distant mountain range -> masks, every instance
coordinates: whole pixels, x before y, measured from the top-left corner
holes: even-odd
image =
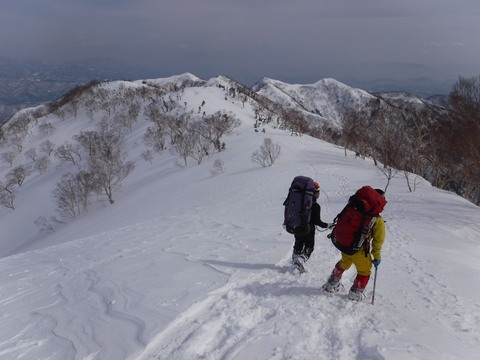
[[[12,114],[21,109],[53,101],[59,98],[78,85],[87,83],[92,80],[132,80],[159,77],[164,77],[165,74],[154,74],[107,59],[94,59],[87,61],[57,64],[48,63],[31,60],[22,60],[0,57],[0,123],[6,121]],[[349,86],[365,89],[367,91],[355,90],[367,97],[370,92],[393,92],[401,90],[419,97],[427,98],[431,97],[435,102],[442,102],[449,90],[448,84],[440,84],[427,78],[423,78],[404,80],[396,80],[386,78],[367,81],[358,81],[353,79],[349,82],[342,81],[349,84]],[[269,79],[269,85],[265,79],[253,85],[257,90],[264,86],[263,91],[268,91],[268,86],[288,87],[287,83],[281,82]],[[318,110],[321,102],[329,99],[315,99],[316,104],[305,104],[309,109],[308,111],[322,115]],[[324,79],[315,83],[313,87],[323,87],[332,85],[336,80],[330,79]],[[304,85],[309,88],[313,85]]]

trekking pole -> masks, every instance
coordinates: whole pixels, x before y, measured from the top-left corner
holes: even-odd
[[[375,267],[374,279],[373,288],[372,299],[371,304],[374,305],[375,291],[376,285],[377,273],[377,269],[379,268]]]

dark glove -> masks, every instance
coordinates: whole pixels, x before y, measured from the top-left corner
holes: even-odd
[[[331,228],[335,227],[335,223],[330,223],[327,225],[327,229],[333,229]]]
[[[376,268],[380,265],[381,261],[381,259],[374,259],[372,262],[375,268]]]

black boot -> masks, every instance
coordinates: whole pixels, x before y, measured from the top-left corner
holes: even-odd
[[[303,263],[305,260],[304,256],[302,251],[299,251],[294,249],[292,255],[292,262],[293,264],[298,263]]]
[[[292,256],[292,263],[296,269],[297,268],[301,273],[306,271],[303,265],[305,261],[305,258],[302,252],[300,251],[294,250]]]
[[[305,261],[307,261],[310,257],[313,252],[313,248],[307,247],[304,250],[302,255],[303,255]]]

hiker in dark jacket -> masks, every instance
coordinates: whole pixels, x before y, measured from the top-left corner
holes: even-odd
[[[314,250],[315,240],[315,225],[325,229],[334,225],[322,221],[320,215],[321,209],[317,201],[320,191],[318,182],[314,182],[314,192],[310,224],[310,231],[305,235],[295,235],[295,242],[293,248],[292,261],[293,265],[301,271],[305,271],[303,264],[308,260]]]

